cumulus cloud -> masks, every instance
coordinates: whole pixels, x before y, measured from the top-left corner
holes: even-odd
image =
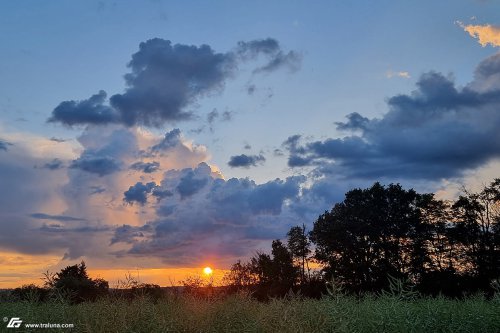
[[[108,106],[104,105],[107,95],[105,91],[101,90],[96,94],[85,100],[77,101],[66,101],[62,102],[53,110],[52,115],[48,120],[50,122],[61,122],[66,125],[70,126],[80,124],[100,124],[115,123],[119,121],[119,115],[114,109]]]
[[[180,144],[181,140],[181,131],[177,128],[166,133],[163,139],[157,144],[151,147],[151,151],[155,152],[160,151],[164,151],[174,147]]]
[[[498,56],[496,55],[482,62],[477,68],[474,82],[462,88],[457,87],[451,78],[436,72],[430,72],[421,76],[417,83],[417,89],[410,94],[397,95],[388,99],[389,111],[381,118],[368,119],[357,113],[348,114],[348,121],[336,123],[339,130],[358,130],[361,134],[354,134],[340,138],[330,138],[320,141],[302,143],[300,136],[290,137],[284,144],[290,153],[288,163],[290,167],[313,166],[318,174],[341,174],[347,177],[355,177],[363,179],[395,178],[436,180],[444,178],[456,177],[493,159],[500,157],[500,138],[497,129],[500,125],[500,117],[497,111],[500,106],[500,90],[491,82],[486,89],[484,84],[486,79],[498,79]],[[482,87],[481,92],[474,87]]]
[[[228,165],[233,168],[238,167],[248,168],[252,166],[257,166],[258,163],[262,163],[266,160],[264,156],[262,155],[252,155],[240,154],[242,155],[231,156]]]
[[[488,24],[484,25],[471,25],[473,24],[466,25],[458,21],[457,24],[472,37],[478,39],[478,41],[481,45],[483,47],[490,45],[494,47],[500,47],[500,27],[498,26]]]
[[[132,245],[127,251],[117,254],[123,256],[157,257],[170,264],[196,264],[208,257],[231,261],[237,256],[249,255],[262,242],[277,237],[282,237],[291,224],[297,220],[297,215],[290,212],[289,202],[299,199],[301,185],[305,181],[305,177],[291,177],[284,180],[277,179],[263,184],[257,184],[251,180],[233,178],[225,181],[218,173],[214,173],[206,163],[201,163],[197,167],[178,170],[173,169],[166,172],[163,179],[158,187],[163,191],[168,191],[173,194],[168,201],[161,201],[155,207],[158,218],[143,225],[152,232],[145,233],[136,227],[128,225],[115,230],[114,242]]]
[[[69,168],[77,168],[87,172],[94,173],[102,177],[103,176],[116,172],[120,170],[120,163],[112,157],[106,156],[99,156],[88,153],[73,161]]]
[[[141,182],[137,182],[134,186],[130,186],[128,190],[124,192],[124,201],[131,204],[134,202],[136,202],[142,205],[146,203],[147,198],[147,194],[152,192],[153,189],[157,186],[155,182],[151,182],[144,184]]]
[[[49,122],[59,122],[68,126],[90,124],[106,124],[119,123],[129,126],[140,125],[158,127],[165,124],[193,118],[193,113],[188,107],[194,105],[198,99],[222,90],[227,80],[235,75],[239,63],[255,59],[261,54],[268,61],[253,72],[271,72],[284,67],[295,70],[300,66],[300,55],[294,51],[284,52],[278,42],[272,38],[238,43],[235,50],[219,54],[208,45],[197,46],[180,44],[173,44],[168,40],[154,38],[140,44],[139,51],[133,54],[128,66],[131,71],[124,76],[127,89],[124,93],[112,95],[106,102],[107,95],[105,91],[101,91],[87,99],[78,101],[73,100],[61,102],[52,112]]]

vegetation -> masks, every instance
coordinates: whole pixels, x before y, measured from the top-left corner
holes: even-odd
[[[247,295],[237,293],[226,297],[198,298],[187,295],[166,297],[154,302],[149,297],[139,297],[131,301],[123,298],[105,298],[92,302],[86,302],[73,305],[62,302],[35,303],[31,302],[0,303],[0,313],[8,318],[20,316],[25,323],[49,322],[54,323],[71,323],[75,325],[71,332],[233,332],[454,332],[500,332],[500,300],[486,300],[480,296],[457,300],[446,299],[442,297],[417,299],[412,301],[401,300],[397,297],[389,296],[356,298],[352,296],[325,297],[319,300],[292,296],[280,299],[273,299],[268,302],[260,302]]]

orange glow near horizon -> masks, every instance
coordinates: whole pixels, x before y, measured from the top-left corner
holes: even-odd
[[[229,270],[219,269],[215,270],[211,269],[211,274],[206,274],[205,267],[200,271],[199,267],[158,268],[124,269],[126,268],[102,268],[94,269],[88,266],[88,275],[92,278],[102,278],[109,282],[110,288],[115,288],[120,286],[120,281],[125,281],[127,276],[129,275],[141,283],[150,283],[159,285],[163,287],[176,286],[182,285],[182,281],[186,280],[189,277],[200,276],[204,279],[209,278],[217,285],[221,284],[224,274]],[[7,289],[16,288],[28,284],[43,285],[42,276],[47,270],[46,262],[50,261],[55,265],[60,258],[52,257],[46,257],[26,258],[21,263],[18,256],[12,256],[8,262],[0,260],[0,289]],[[42,266],[43,260],[46,260]],[[17,264],[13,264],[16,260]]]

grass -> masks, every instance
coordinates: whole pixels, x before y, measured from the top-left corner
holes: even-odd
[[[320,300],[291,297],[284,299],[274,299],[267,303],[261,303],[245,295],[235,295],[211,299],[201,299],[188,296],[166,297],[155,302],[143,296],[131,301],[121,299],[105,298],[96,302],[73,305],[63,302],[55,302],[41,303],[29,302],[0,303],[0,318],[20,317],[24,323],[73,323],[75,328],[65,331],[98,333],[115,332],[289,332],[480,332],[500,332],[500,298],[487,300],[480,296],[471,297],[463,300],[454,300],[442,298],[422,298],[410,301],[404,301],[394,297],[387,296],[375,297],[367,296],[360,299],[344,296],[334,298],[326,297]],[[0,322],[0,332],[60,332],[64,330],[39,329],[30,331],[24,328],[8,329]]]

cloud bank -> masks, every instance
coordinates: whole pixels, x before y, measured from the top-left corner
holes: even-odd
[[[387,102],[389,110],[383,117],[369,119],[357,113],[348,114],[346,122],[336,122],[338,131],[352,131],[350,135],[339,138],[329,138],[321,141],[303,142],[300,135],[292,136],[282,144],[289,152],[288,166],[293,167],[313,166],[317,174],[340,174],[346,177],[365,179],[393,179],[397,178],[435,180],[457,177],[492,160],[500,157],[500,136],[497,129],[500,125],[500,92],[499,87],[500,55],[496,54],[482,61],[476,69],[474,81],[462,88],[456,86],[452,78],[436,72],[429,72],[422,75],[416,83],[417,89],[410,94],[403,94],[391,97]]]

